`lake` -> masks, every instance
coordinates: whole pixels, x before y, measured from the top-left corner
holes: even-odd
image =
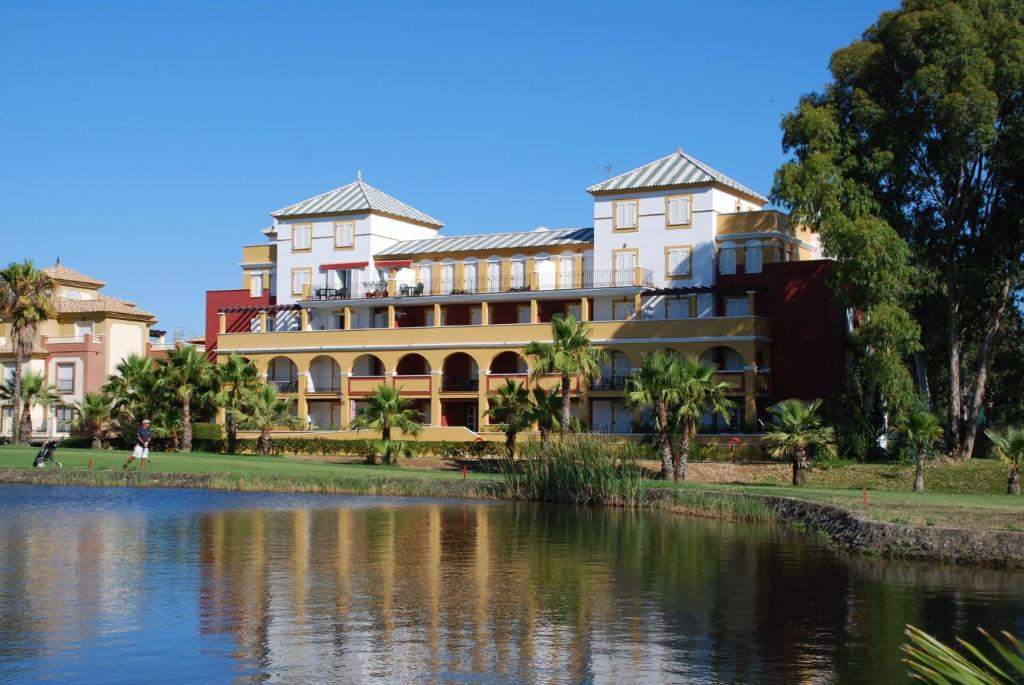
[[[100,682],[575,683],[906,683],[899,651],[904,625],[910,622],[947,639],[980,626],[1024,633],[1024,573],[879,560],[836,553],[816,539],[775,525],[741,525],[672,515],[517,503],[147,489],[0,485],[0,681]]]

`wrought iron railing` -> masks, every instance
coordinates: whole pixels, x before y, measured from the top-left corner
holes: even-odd
[[[297,379],[287,380],[280,380],[272,379],[267,382],[276,387],[279,392],[286,393],[292,393],[297,392],[298,383]]]
[[[442,382],[441,391],[477,391],[479,388],[479,378],[475,377],[466,377],[448,376],[446,375],[442,377]]]

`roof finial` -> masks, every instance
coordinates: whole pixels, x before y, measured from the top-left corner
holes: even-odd
[[[362,180],[362,173],[360,168],[358,171],[357,169],[357,181],[361,182]]]
[[[683,151],[682,147],[680,146],[681,147],[677,147],[677,153],[681,155],[684,154]]]
[[[60,265],[60,258],[61,257],[57,256],[56,263],[56,265]]]

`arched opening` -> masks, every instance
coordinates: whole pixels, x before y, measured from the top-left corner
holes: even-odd
[[[296,392],[298,380],[298,369],[295,363],[288,358],[279,356],[270,360],[267,369],[267,382],[277,387],[279,392]]]
[[[442,391],[477,391],[479,382],[479,374],[477,362],[469,354],[458,352],[445,357],[442,368]]]
[[[743,372],[745,364],[743,358],[737,351],[729,347],[723,346],[717,346],[706,351],[700,356],[700,361],[706,364],[712,364],[718,367],[719,372]]]
[[[534,269],[536,276],[537,287],[541,290],[551,290],[556,288],[556,264],[547,253],[539,253],[534,258]]]
[[[353,362],[351,372],[352,375],[358,377],[381,377],[385,376],[385,368],[383,363],[377,356],[370,354],[364,354],[356,358]]]
[[[762,243],[758,240],[750,240],[745,245],[744,271],[749,274],[761,273],[763,268],[763,252]]]
[[[478,275],[476,258],[470,257],[465,259],[463,266],[463,281],[461,289],[468,293],[474,293],[478,291],[477,283]]]
[[[513,351],[505,351],[495,356],[491,362],[490,369],[490,374],[524,374],[528,373],[528,365],[526,360],[519,354]]]
[[[341,370],[339,364],[333,358],[326,356],[318,356],[311,361],[310,368],[310,392],[329,392],[336,393],[341,391]]]
[[[486,279],[487,283],[486,288],[487,292],[499,292],[501,283],[501,257],[494,255],[487,258],[487,266]]]
[[[400,376],[429,375],[431,371],[430,365],[426,358],[419,354],[413,353],[404,356],[400,359],[396,367],[396,373]]]
[[[524,255],[516,254],[511,257],[510,262],[510,289],[514,291],[519,290],[525,290],[527,286],[526,279],[526,259]]]

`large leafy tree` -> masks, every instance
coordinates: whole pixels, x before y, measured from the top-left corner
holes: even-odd
[[[242,357],[236,353],[232,353],[224,362],[216,367],[216,374],[221,389],[216,400],[228,411],[226,431],[228,452],[233,454],[236,450],[239,421],[238,416],[247,393],[260,383],[255,365],[250,361]]]
[[[190,453],[192,445],[193,406],[199,402],[208,402],[217,393],[217,378],[213,368],[204,353],[200,352],[192,345],[184,345],[169,352],[167,359],[159,364],[160,383],[171,390],[180,410],[181,426],[180,450]]]
[[[924,485],[923,466],[926,454],[943,436],[943,430],[941,422],[934,414],[922,409],[913,409],[900,416],[896,423],[898,432],[914,451],[916,468],[913,490],[917,492],[924,492]]]
[[[556,316],[551,320],[552,343],[532,341],[525,349],[526,354],[533,358],[532,376],[536,378],[549,374],[560,374],[562,406],[560,424],[560,430],[563,435],[569,432],[572,425],[571,416],[571,398],[570,391],[572,378],[593,381],[600,379],[602,365],[607,357],[603,352],[593,347],[590,338],[590,327],[584,322],[579,321],[572,315]]]
[[[21,388],[25,356],[31,353],[39,325],[56,315],[54,306],[51,300],[55,286],[53,279],[43,271],[36,269],[30,259],[20,263],[12,263],[0,272],[0,320],[9,326],[10,341],[15,358],[11,400],[12,404],[12,430],[14,443],[27,443],[28,438],[20,434],[22,422],[22,395]]]
[[[913,398],[905,357],[917,349],[920,325],[933,400],[945,412],[947,441],[955,454],[968,458],[973,449],[993,356],[1005,315],[1021,292],[1024,246],[1024,62],[1024,4],[1019,0],[905,0],[900,10],[883,13],[861,39],[833,54],[830,65],[833,79],[822,92],[803,96],[797,109],[783,120],[784,146],[793,156],[777,173],[773,196],[791,209],[795,218],[819,230],[824,251],[836,258],[835,283],[839,303],[856,310],[860,324],[854,340],[861,353],[855,370],[870,400],[880,398],[886,410],[907,407]]]
[[[673,479],[677,481],[685,477],[685,471],[688,461],[691,442],[697,432],[702,417],[706,414],[720,414],[727,420],[735,405],[726,395],[730,387],[729,383],[719,382],[716,378],[717,367],[702,362],[695,358],[685,357],[679,363],[673,380],[678,384],[678,403],[674,408],[674,415],[669,417],[678,424],[678,434],[679,446],[673,455]]]
[[[401,397],[400,389],[381,383],[359,408],[353,427],[359,429],[372,429],[381,431],[380,446],[384,463],[390,463],[392,456],[405,452],[400,445],[395,445],[392,439],[392,428],[399,428],[405,435],[416,436],[421,430],[422,414],[413,407],[411,400]],[[376,457],[372,454],[366,458],[369,463],[375,463]]]
[[[489,407],[486,414],[505,427],[507,457],[511,460],[515,458],[515,447],[517,434],[531,426],[535,418],[533,406],[530,401],[530,394],[521,383],[513,379],[506,379],[504,384],[494,393],[489,396]]]
[[[31,438],[33,427],[31,417],[32,409],[36,406],[49,407],[60,403],[61,398],[55,386],[46,382],[42,374],[29,371],[23,374],[20,384],[16,385],[13,380],[8,384],[0,387],[0,401],[13,403],[16,396],[20,401],[20,405],[23,409],[20,419],[19,436],[23,442],[28,443]]]
[[[834,431],[831,427],[823,425],[819,415],[820,400],[805,402],[795,399],[788,399],[780,402],[771,408],[773,419],[772,427],[765,433],[764,444],[771,457],[789,459],[792,465],[792,484],[797,487],[805,484],[812,452],[818,456],[829,458],[836,455]]]
[[[673,439],[677,425],[673,416],[683,397],[681,381],[681,362],[679,355],[665,350],[656,350],[643,356],[640,367],[637,371],[626,383],[625,392],[626,401],[633,409],[651,411],[658,437],[658,447],[661,454],[663,478],[668,479],[674,476],[674,466]]]

